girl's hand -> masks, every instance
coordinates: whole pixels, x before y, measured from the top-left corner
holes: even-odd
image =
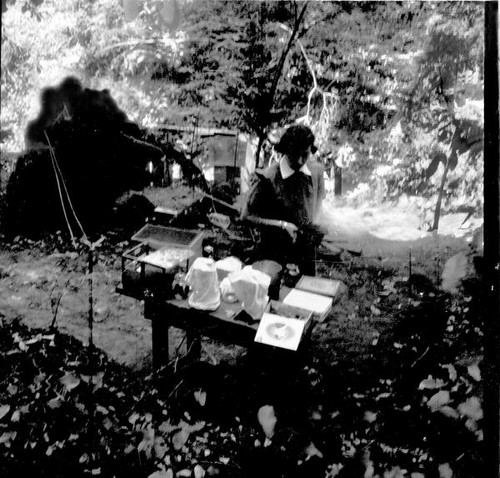
[[[280,227],[286,231],[290,236],[292,240],[292,242],[295,242],[297,238],[297,233],[298,229],[297,226],[292,223],[285,221],[280,221]]]

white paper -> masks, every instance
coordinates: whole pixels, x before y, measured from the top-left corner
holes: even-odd
[[[309,310],[318,315],[322,315],[330,309],[333,303],[333,299],[332,298],[296,289],[292,289],[283,301],[283,303],[297,307]]]
[[[269,313],[264,313],[260,322],[255,338],[255,342],[257,342],[290,350],[297,350],[303,334],[306,321],[295,319],[285,318]]]

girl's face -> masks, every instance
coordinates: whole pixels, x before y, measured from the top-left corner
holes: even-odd
[[[311,154],[311,149],[310,147],[305,151],[300,151],[296,153],[289,153],[287,156],[290,167],[295,171],[298,171],[308,160]]]

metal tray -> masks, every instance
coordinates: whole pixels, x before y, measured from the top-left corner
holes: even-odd
[[[203,232],[201,231],[176,228],[150,224],[147,224],[132,236],[132,240],[139,242],[148,244],[156,249],[166,245],[181,246],[193,250],[196,255],[201,255],[202,248]]]

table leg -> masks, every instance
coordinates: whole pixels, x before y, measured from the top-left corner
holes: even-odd
[[[153,368],[155,373],[159,371],[163,367],[168,366],[169,356],[169,326],[167,321],[163,318],[154,316],[152,319],[152,344]]]

